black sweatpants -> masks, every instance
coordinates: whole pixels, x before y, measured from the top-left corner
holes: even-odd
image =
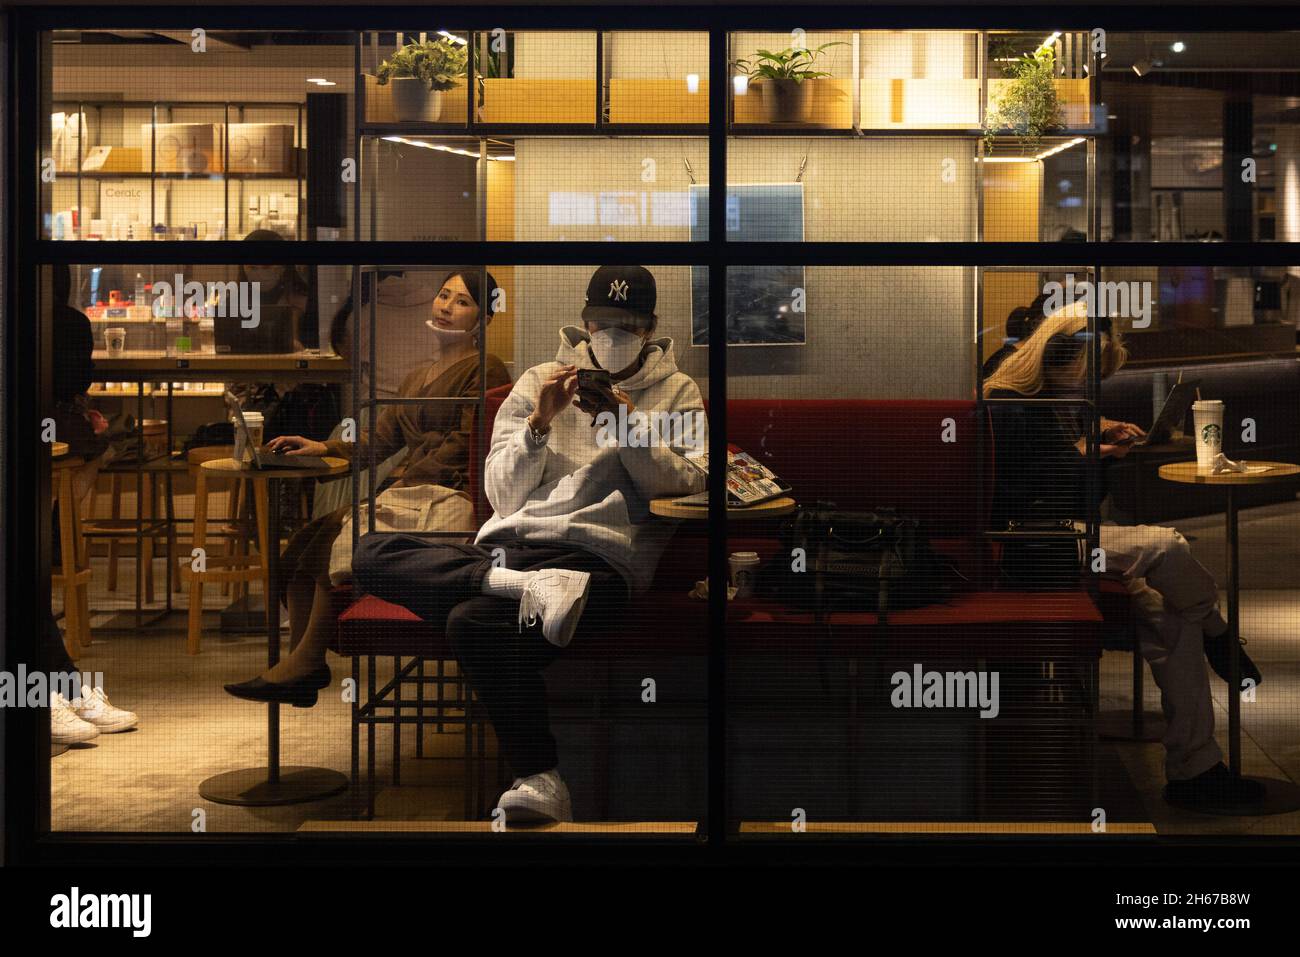
[[[492,721],[502,753],[516,776],[524,777],[557,767],[558,761],[550,725],[543,671],[562,651],[543,637],[541,623],[519,630],[519,601],[482,594],[483,578],[492,565],[492,550],[503,549],[504,566],[520,572],[550,568],[589,572],[592,577],[587,605],[573,641],[617,626],[619,610],[626,605],[628,594],[624,578],[597,555],[563,543],[498,542],[488,546],[437,542],[402,533],[373,533],[362,536],[353,556],[353,580],[358,589],[407,608],[422,619],[442,626],[467,678]]]

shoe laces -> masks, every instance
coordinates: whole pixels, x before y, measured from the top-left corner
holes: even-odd
[[[548,799],[555,799],[558,794],[557,777],[549,773],[544,772],[525,779],[520,784],[541,794]]]
[[[518,621],[521,634],[526,624],[530,627],[534,626],[543,612],[542,603],[534,591],[531,582],[521,597]]]

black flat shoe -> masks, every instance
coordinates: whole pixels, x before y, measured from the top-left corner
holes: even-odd
[[[326,667],[296,681],[281,683],[270,682],[259,677],[240,683],[225,684],[225,690],[231,695],[242,699],[265,703],[289,704],[298,707],[312,707],[317,703],[319,691],[331,683],[331,674]]]
[[[1205,637],[1204,642],[1205,654],[1214,672],[1225,682],[1229,682],[1229,663],[1230,647],[1227,631],[1215,638]],[[1262,675],[1258,668],[1248,655],[1243,646],[1239,650],[1239,667],[1241,680],[1251,679],[1257,688],[1262,682]]]
[[[1168,782],[1164,790],[1164,799],[1172,805],[1189,809],[1213,811],[1244,805],[1260,805],[1265,795],[1265,788],[1261,783],[1233,775],[1224,764],[1219,763],[1207,771],[1189,780]]]

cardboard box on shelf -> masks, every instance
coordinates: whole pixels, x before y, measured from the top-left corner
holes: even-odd
[[[152,160],[154,172],[197,173],[222,172],[224,150],[223,127],[218,123],[164,123],[160,124],[141,124],[142,155],[146,171]]]
[[[105,145],[90,148],[82,163],[82,171],[96,172],[129,173],[144,172],[141,148],[135,147],[109,146]]]
[[[291,176],[296,174],[296,152],[294,148],[294,128],[293,124],[273,123],[231,123],[229,129],[229,173],[280,173]]]

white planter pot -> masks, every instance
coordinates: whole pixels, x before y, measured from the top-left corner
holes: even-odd
[[[391,78],[389,84],[392,88],[392,99],[395,116],[398,121],[409,122],[438,122],[441,116],[443,101],[443,92],[429,89],[425,82],[416,78]]]

